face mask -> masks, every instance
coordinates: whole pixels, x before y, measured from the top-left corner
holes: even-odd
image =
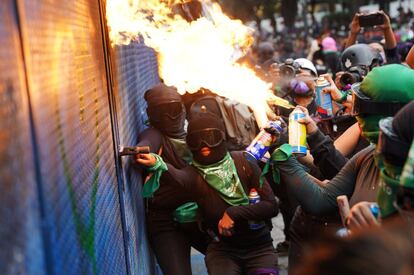
[[[201,149],[197,150],[192,150],[193,158],[196,162],[202,165],[210,165],[218,162],[224,158],[228,151],[224,142],[221,143],[221,144],[213,148],[210,148],[211,152],[208,156],[203,156],[201,153]]]
[[[376,163],[380,170],[381,181],[379,189],[377,195],[377,201],[380,208],[381,214],[382,217],[386,217],[396,212],[396,209],[393,204],[399,187],[399,176],[401,173],[401,168],[391,165],[387,163],[382,159],[381,155],[375,155]]]
[[[185,118],[185,110],[181,102],[174,102],[173,103],[163,104],[158,105],[149,107],[147,111],[151,124],[165,135],[172,138],[184,138],[185,134],[184,128]]]
[[[172,119],[171,118],[167,116],[163,117],[160,121],[156,122],[152,122],[151,124],[159,130],[165,135],[172,138],[184,138],[185,136],[184,126],[185,122],[185,114],[181,114],[178,118]]]
[[[374,144],[376,144],[378,140],[379,134],[379,120],[384,117],[383,116],[373,115],[362,117],[364,116],[356,116],[359,126],[360,127],[362,131],[362,135],[370,142]]]

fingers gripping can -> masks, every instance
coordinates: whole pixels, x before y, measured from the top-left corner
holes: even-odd
[[[248,195],[249,201],[249,205],[253,205],[259,203],[260,201],[260,196],[256,190],[255,188],[252,188],[249,193],[249,197]],[[266,224],[262,221],[249,220],[248,222],[250,229],[255,230],[262,228],[262,227]]]
[[[259,133],[253,140],[250,145],[246,148],[245,152],[247,157],[250,159],[262,160],[265,154],[268,150],[270,145],[272,144],[274,136],[265,129],[262,129]],[[276,130],[281,133],[283,130],[280,121],[269,121],[267,126],[270,128],[274,128]]]
[[[332,118],[333,116],[333,112],[332,101],[330,93],[323,93],[323,89],[330,86],[330,84],[327,80],[322,77],[319,77],[316,82],[315,93],[316,91],[316,98],[315,100],[318,107],[317,108],[318,113],[322,119]]]
[[[299,119],[305,117],[305,115],[301,110],[296,108],[289,116],[289,125],[288,129],[289,133],[289,143],[292,147],[292,153],[298,156],[305,156],[307,152],[306,139],[306,127],[305,125],[298,122]]]

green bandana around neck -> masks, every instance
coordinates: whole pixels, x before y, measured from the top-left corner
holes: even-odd
[[[160,185],[160,179],[163,172],[168,170],[168,168],[166,164],[159,155],[152,153],[151,153],[156,159],[156,163],[152,166],[147,168],[148,171],[153,173],[153,174],[149,179],[148,181],[144,183],[142,190],[142,197],[145,198],[152,198],[155,192],[159,189]]]
[[[378,162],[380,165],[380,172],[381,180],[380,187],[377,194],[377,201],[380,208],[381,214],[382,217],[386,217],[396,212],[397,211],[394,206],[393,203],[395,200],[398,189],[400,185],[400,180],[399,180],[401,173],[401,167],[394,166],[385,162],[380,158]]]
[[[192,154],[186,143],[185,139],[179,139],[168,137],[167,136],[168,139],[172,144],[174,148],[176,153],[189,164],[191,164],[192,160]]]
[[[223,159],[217,163],[209,165],[202,165],[194,161],[193,160],[193,165],[201,174],[208,184],[212,187],[217,191],[224,201],[233,206],[244,205],[248,205],[249,201],[238,176],[235,164],[229,153],[228,152]]]

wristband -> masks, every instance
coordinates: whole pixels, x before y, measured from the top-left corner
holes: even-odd
[[[347,92],[349,91],[340,91],[342,95],[340,99],[336,100],[337,103],[341,104],[347,100],[347,97],[349,93]]]

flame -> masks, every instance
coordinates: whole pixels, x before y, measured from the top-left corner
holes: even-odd
[[[249,68],[236,62],[241,57],[245,54],[252,44],[252,30],[237,20],[232,20],[223,13],[219,5],[206,0],[202,1],[203,16],[191,22],[186,21],[181,15],[173,14],[171,8],[180,1],[144,0],[146,1],[130,0],[108,0],[106,9],[111,41],[113,45],[123,45],[128,44],[132,41],[142,39],[146,45],[155,49],[158,54],[159,72],[165,84],[176,87],[181,94],[186,92],[195,93],[201,88],[208,89],[222,96],[236,100],[249,106],[254,110],[259,126],[267,121],[266,112],[270,108],[267,104],[268,99],[274,104],[290,107],[288,102],[273,95],[270,90],[270,84],[263,81]]]

